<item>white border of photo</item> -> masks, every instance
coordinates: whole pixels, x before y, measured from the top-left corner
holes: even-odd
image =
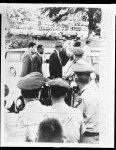
[[[11,146],[16,147],[14,146],[22,147],[20,146],[29,147],[114,147],[114,97],[114,83],[115,67],[114,69],[115,63],[115,33],[115,27],[116,23],[115,21],[115,17],[116,11],[115,13],[116,6],[108,4],[101,5],[99,4],[56,4],[44,4],[30,4],[26,3],[28,4],[1,4],[2,6],[2,12],[1,10],[2,16],[2,44],[1,63],[1,113],[1,146]],[[4,113],[3,109],[4,105],[4,101],[2,101],[2,99],[4,99],[4,56],[5,44],[5,12],[5,8],[7,5],[11,5],[19,7],[19,6],[24,7],[26,6],[30,9],[37,7],[64,7],[86,7],[101,8],[102,10],[102,20],[101,25],[102,23],[101,32],[102,36],[101,45],[100,68],[99,66],[100,72],[100,85],[99,83],[100,99],[101,103],[100,108],[100,140],[99,144],[94,144],[70,143],[61,143],[63,144],[55,143],[5,143],[4,140]]]

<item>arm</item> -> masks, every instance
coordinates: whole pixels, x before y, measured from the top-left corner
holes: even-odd
[[[50,57],[49,64],[49,68],[50,76],[54,76],[56,71],[57,67],[55,56],[53,53]]]
[[[60,51],[60,56],[62,61],[62,65],[65,66],[69,59],[69,57],[67,55],[65,50],[63,49],[61,53]]]
[[[20,76],[22,77],[28,74],[30,70],[29,65],[30,67],[30,59],[28,55],[27,55],[23,58],[22,63],[22,71]]]
[[[37,60],[37,56],[34,54],[32,61],[31,68],[31,72],[37,71],[38,61]]]

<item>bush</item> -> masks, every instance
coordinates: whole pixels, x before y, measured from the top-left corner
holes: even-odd
[[[31,41],[31,36],[27,35],[19,34],[20,35],[15,35],[8,33],[7,34],[5,37],[5,41],[6,45],[10,44],[9,47],[10,49],[25,48],[28,46],[29,41]]]

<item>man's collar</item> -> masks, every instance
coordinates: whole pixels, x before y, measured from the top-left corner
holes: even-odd
[[[59,52],[56,48],[55,50],[59,55]]]
[[[52,106],[57,106],[55,107],[65,105],[67,104],[63,101],[64,102],[57,102],[52,104]]]
[[[31,55],[31,52],[28,48],[27,52]]]
[[[31,99],[33,100],[29,100],[31,101],[27,103],[25,107],[25,108],[31,106],[31,108],[34,104],[34,106],[42,103],[39,103],[41,102],[35,99]]]
[[[86,84],[81,90],[80,92],[82,92],[89,88],[89,84]]]
[[[37,54],[40,56],[41,56],[39,52],[37,50]]]

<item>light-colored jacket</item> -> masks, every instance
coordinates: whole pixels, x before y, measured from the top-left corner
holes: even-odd
[[[31,67],[32,59],[32,55],[30,51],[28,49],[24,54],[22,58],[22,71],[20,77],[23,77],[31,72]]]

